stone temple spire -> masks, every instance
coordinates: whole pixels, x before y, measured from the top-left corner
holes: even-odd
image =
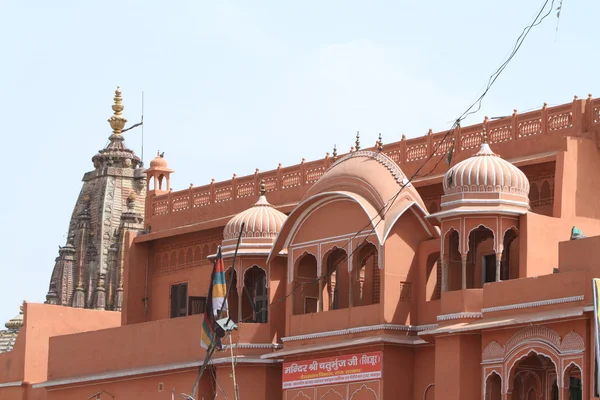
[[[142,230],[146,191],[146,179],[141,166],[141,161],[133,151],[126,147],[123,134],[127,120],[123,114],[124,108],[121,89],[117,86],[112,105],[113,115],[108,119],[112,132],[109,137],[109,144],[91,158],[95,169],[83,175],[83,186],[75,205],[69,226],[67,244],[60,248],[50,282],[46,303],[82,308],[108,309],[117,311],[121,310],[122,294],[124,237],[127,230]]]

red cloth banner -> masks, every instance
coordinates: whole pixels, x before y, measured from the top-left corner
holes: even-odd
[[[367,353],[362,353],[310,360],[283,363],[283,389],[289,389],[310,386],[375,379],[380,379],[382,376],[382,352],[371,352]]]

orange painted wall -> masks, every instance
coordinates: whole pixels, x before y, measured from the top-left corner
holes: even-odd
[[[412,314],[416,313],[416,306],[419,292],[417,287],[419,283],[419,268],[425,268],[425,265],[419,263],[417,255],[420,243],[428,239],[428,235],[416,216],[408,209],[398,220],[390,232],[385,243],[384,254],[385,265],[382,276],[381,292],[385,308],[383,318],[386,323],[407,324],[413,324]],[[414,285],[415,295],[411,292]]]
[[[109,393],[117,399],[136,399],[159,400],[171,399],[171,392],[175,387],[175,398],[180,399],[179,394],[184,393],[189,394],[197,376],[197,369],[191,370],[181,371],[159,375],[101,383],[90,383],[48,391],[47,400],[80,400],[88,398],[101,391]],[[214,398],[212,386],[207,373],[202,379],[199,386],[197,396],[197,400],[211,400]],[[101,400],[107,400],[112,399],[111,395],[101,393]],[[163,383],[163,390],[159,393],[159,383]]]
[[[470,335],[457,335],[436,337],[435,367],[435,398],[439,399],[458,400],[477,400],[481,399],[481,338],[479,334],[474,334]]]

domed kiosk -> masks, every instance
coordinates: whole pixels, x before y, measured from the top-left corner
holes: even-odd
[[[442,291],[482,287],[485,283],[509,279],[519,275],[518,264],[515,259],[517,255],[520,216],[529,212],[529,181],[521,170],[492,151],[484,133],[479,151],[469,158],[458,163],[449,169],[444,176],[443,181],[444,194],[441,199],[441,210],[429,216],[430,220],[435,219],[441,226]],[[512,263],[510,253],[510,247],[515,247]]]
[[[267,266],[266,259],[287,217],[267,201],[265,183],[260,181],[260,195],[256,203],[229,220],[224,229],[221,249],[223,258],[226,264],[226,279],[233,284],[228,300],[230,315],[235,322],[256,323],[268,323],[268,305],[272,295],[269,282],[273,280],[280,280],[284,271],[271,271]],[[240,243],[235,264],[235,271],[231,268],[238,239]]]

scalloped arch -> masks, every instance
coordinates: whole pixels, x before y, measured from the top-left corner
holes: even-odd
[[[551,344],[556,350],[560,350],[561,340],[560,335],[555,331],[549,328],[541,326],[531,326],[520,330],[509,339],[505,345],[505,354],[509,353],[514,349],[525,342],[535,339]]]

